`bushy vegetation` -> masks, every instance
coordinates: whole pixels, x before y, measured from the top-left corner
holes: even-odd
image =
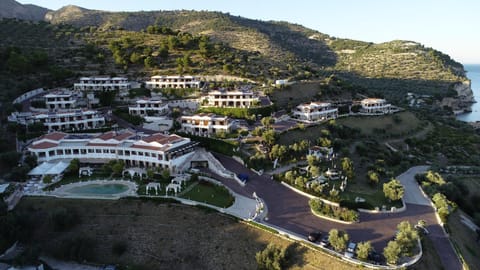
[[[414,251],[416,251],[417,245],[419,238],[418,234],[415,228],[407,221],[402,221],[397,227],[397,232],[395,236],[395,240],[390,241],[384,249],[383,253],[389,264],[396,264],[401,256],[412,256]]]
[[[113,114],[122,119],[136,126],[140,125],[144,122],[144,118],[140,116],[136,115],[131,115],[128,113],[128,109],[118,108],[114,110],[113,109]]]
[[[255,258],[257,262],[258,269],[263,270],[279,270],[284,269],[287,260],[287,256],[286,249],[282,249],[273,244],[270,244],[262,251],[257,252]]]
[[[359,215],[357,211],[341,207],[331,205],[324,202],[318,199],[310,199],[309,204],[312,210],[316,214],[348,222],[359,222]]]
[[[328,238],[329,242],[333,248],[337,251],[342,251],[346,249],[349,238],[349,236],[346,232],[337,230],[338,229],[331,229],[329,232]]]

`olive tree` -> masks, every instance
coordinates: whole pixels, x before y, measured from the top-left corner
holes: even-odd
[[[383,253],[387,261],[387,263],[392,264],[396,264],[399,258],[401,252],[401,248],[399,244],[395,241],[390,241],[384,249],[384,251]]]
[[[393,201],[399,200],[403,197],[404,193],[404,188],[400,181],[396,179],[392,179],[392,180],[388,182],[383,185],[383,191],[386,198]]]
[[[338,231],[337,229],[331,229],[329,232],[329,238],[328,236],[329,241],[333,248],[337,251],[341,251],[345,249],[349,238],[348,234],[342,231]]]
[[[368,254],[373,250],[373,248],[369,240],[366,242],[362,242],[358,243],[356,250],[357,256],[360,260],[365,260],[368,258]]]

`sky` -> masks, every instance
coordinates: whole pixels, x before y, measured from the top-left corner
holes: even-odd
[[[288,0],[241,0],[237,1],[219,0],[118,0],[114,1],[102,0],[16,0],[22,4],[29,3],[55,10],[70,4],[92,9],[113,11],[164,10],[199,10],[220,11],[252,19],[286,21],[299,24],[332,36],[379,43],[398,39],[416,41],[448,54],[454,59],[464,64],[480,63],[480,1],[476,0]]]

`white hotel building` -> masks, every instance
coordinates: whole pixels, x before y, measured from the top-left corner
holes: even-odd
[[[165,114],[168,112],[169,108],[168,104],[164,103],[160,100],[147,99],[143,99],[141,100],[137,100],[135,106],[129,106],[129,114],[134,115],[142,116],[159,115]]]
[[[388,103],[385,99],[373,98],[368,98],[360,101],[361,109],[360,108],[360,113],[370,115],[380,115],[387,114],[391,112],[392,112],[392,105]]]
[[[77,100],[75,96],[71,93],[66,91],[55,91],[57,92],[52,92],[45,95],[44,96],[47,109],[52,110],[58,110],[58,109],[62,110],[68,109],[72,109],[76,107]]]
[[[200,80],[193,76],[162,76],[156,75],[158,76],[152,76],[150,80],[146,82],[146,89],[175,88],[200,88]]]
[[[204,101],[203,106],[220,107],[243,108],[248,108],[256,106],[260,103],[259,97],[251,91],[247,90],[235,90],[231,91],[223,90],[216,90],[214,91],[210,91],[207,96],[203,98]]]
[[[338,108],[333,107],[331,103],[323,102],[312,102],[298,105],[293,111],[293,118],[297,119],[301,121],[312,122],[321,121],[338,118]]]
[[[233,123],[230,118],[224,116],[220,116],[213,114],[199,114],[191,116],[181,116],[181,131],[190,134],[207,137],[213,134],[221,132],[229,133],[232,129]]]
[[[192,141],[188,138],[184,138],[174,134],[172,135],[157,134],[141,136],[127,130],[122,132],[115,132],[113,131],[101,134],[69,134],[56,132],[45,135],[39,138],[30,145],[29,151],[37,156],[39,162],[45,162],[50,161],[76,158],[85,163],[106,163],[111,160],[123,160],[127,166],[152,167],[157,167],[166,169],[175,172],[195,150],[197,143]]]
[[[16,112],[9,116],[8,120],[12,122],[16,122],[20,124],[27,125],[41,122],[47,127],[48,131],[69,130],[81,130],[99,128],[105,125],[105,118],[97,110],[68,110],[70,111],[65,111],[41,113],[30,113],[32,112],[20,113]]]
[[[74,84],[74,90],[87,91],[103,91],[124,90],[128,90],[131,88],[131,84],[126,77],[117,77],[99,76],[94,77],[80,77],[79,82]]]

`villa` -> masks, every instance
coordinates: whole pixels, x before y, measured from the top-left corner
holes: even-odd
[[[87,91],[106,91],[123,90],[127,90],[131,89],[131,84],[126,77],[118,77],[100,76],[95,77],[80,77],[79,82],[74,84],[74,90]]]
[[[333,150],[334,149],[330,147],[312,146],[314,147],[310,147],[308,151],[308,155],[310,155],[314,156],[318,159],[322,159],[324,160],[332,158],[334,153]]]
[[[58,132],[49,133],[35,140],[29,147],[29,151],[37,156],[38,162],[46,162],[51,161],[77,158],[83,163],[106,163],[111,160],[123,160],[127,166],[150,167],[156,167],[170,170],[172,172],[176,172],[178,167],[193,153],[198,143],[192,141],[188,138],[184,138],[175,134],[171,135],[167,135],[159,133],[151,135],[140,135],[128,130],[117,132],[112,131],[101,134],[69,134]]]
[[[360,101],[361,108],[360,111],[361,114],[372,115],[379,115],[388,114],[392,112],[392,105],[388,103],[385,99],[373,98],[367,98]]]
[[[245,108],[249,108],[260,104],[260,100],[258,96],[249,90],[235,90],[231,91],[225,90],[217,90],[211,91],[203,99],[203,106],[218,107]]]
[[[44,95],[44,97],[47,109],[51,110],[66,109],[70,109],[75,108],[77,104],[77,100],[75,96],[69,91],[55,91]]]
[[[101,114],[101,113],[95,110],[65,110],[67,111],[33,113],[31,112],[13,112],[8,118],[9,121],[18,123],[24,125],[28,125],[36,123],[43,123],[47,127],[48,131],[71,130],[81,130],[98,128],[105,125],[105,118]]]
[[[209,136],[221,132],[229,133],[232,129],[233,123],[230,118],[224,116],[220,116],[213,114],[198,114],[191,116],[181,116],[181,130],[186,133],[195,135],[200,136]]]
[[[300,121],[312,122],[323,121],[331,119],[334,119],[338,117],[338,108],[333,107],[331,103],[323,102],[313,102],[309,103],[299,104],[293,111],[293,118],[294,118]]]
[[[152,76],[150,80],[146,82],[146,88],[149,89],[172,88],[200,88],[201,81],[196,78],[197,77],[191,76],[162,76],[156,75],[158,76]]]
[[[129,106],[129,114],[142,116],[159,115],[165,114],[168,112],[169,108],[168,104],[163,103],[161,100],[147,99],[136,100],[136,105],[134,106]]]

